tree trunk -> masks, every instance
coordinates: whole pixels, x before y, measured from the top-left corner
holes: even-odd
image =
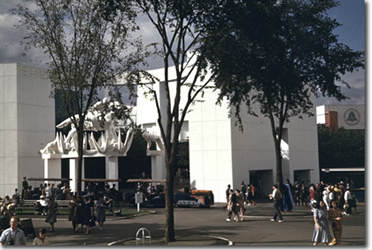
[[[174,159],[171,155],[170,157],[173,159],[168,160],[168,155],[166,152],[166,171],[167,169],[166,177],[165,198],[165,212],[166,216],[165,233],[165,242],[171,242],[175,241],[174,222],[174,180],[173,175],[174,163]]]
[[[272,133],[274,144],[275,149],[276,167],[276,183],[280,188],[283,184],[282,163],[281,148],[280,146],[282,137],[281,134],[283,133],[277,133],[274,117],[271,113],[269,117]],[[281,127],[280,125],[279,130],[282,130],[282,126]]]
[[[276,140],[275,141],[275,147],[276,165],[276,185],[277,183],[278,187],[282,187],[283,183],[282,163],[281,149],[280,145],[280,141]]]
[[[83,141],[84,131],[83,124],[79,124],[79,127],[77,128],[78,142],[78,150],[77,148],[78,160],[76,182],[76,193],[78,197],[81,197],[82,183],[82,174],[83,156]]]

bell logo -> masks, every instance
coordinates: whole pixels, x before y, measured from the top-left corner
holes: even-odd
[[[360,120],[360,116],[359,112],[355,109],[348,109],[344,114],[344,119],[347,124],[351,126],[353,126],[357,124]]]

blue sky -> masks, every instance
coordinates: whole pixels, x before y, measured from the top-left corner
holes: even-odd
[[[341,41],[348,45],[352,48],[358,50],[365,50],[365,5],[364,1],[360,0],[343,0],[339,2],[342,4],[336,8],[331,9],[329,12],[330,16],[337,19],[342,26],[335,30],[338,34]]]

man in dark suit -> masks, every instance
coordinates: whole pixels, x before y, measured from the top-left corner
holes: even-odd
[[[273,185],[273,193],[269,195],[270,199],[273,199],[274,201],[274,215],[272,219],[271,220],[272,222],[276,221],[277,217],[279,217],[279,218],[278,222],[280,223],[284,221],[280,210],[280,205],[282,201],[282,195],[280,191],[277,187],[277,185]]]

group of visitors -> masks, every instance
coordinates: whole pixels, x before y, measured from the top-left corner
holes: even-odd
[[[295,199],[295,204],[303,206],[311,205],[315,201],[322,200],[326,207],[328,211],[331,205],[331,201],[335,200],[339,208],[344,210],[343,213],[345,215],[350,215],[353,208],[356,214],[357,212],[357,203],[358,201],[355,195],[351,192],[350,185],[346,184],[342,181],[335,184],[327,184],[322,181],[316,184],[310,184],[307,188],[304,183],[299,184],[296,181],[292,190],[292,194]]]
[[[341,245],[342,225],[343,216],[352,214],[353,208],[356,214],[358,201],[356,197],[351,191],[350,186],[342,181],[335,184],[327,184],[322,181],[320,183],[307,186],[303,183],[295,183],[293,187],[288,179],[288,183],[280,188],[276,185],[273,185],[273,192],[269,194],[269,198],[273,200],[274,208],[274,214],[271,220],[273,222],[278,221],[279,223],[284,222],[282,212],[285,206],[289,212],[293,209],[293,204],[285,204],[292,203],[292,197],[294,197],[294,202],[296,206],[306,206],[310,205],[313,214],[314,226],[314,230],[312,240],[314,246],[320,243],[327,245]],[[256,204],[254,199],[254,203],[250,199],[247,187],[242,181],[241,189],[232,189],[230,183],[227,187],[226,194],[226,198],[228,214],[226,220],[231,222],[233,214],[235,222],[243,221],[245,209],[243,204]],[[332,236],[328,224],[330,221],[333,237]]]
[[[100,194],[97,201],[95,203],[92,195],[86,195],[81,198],[79,197],[73,196],[69,204],[69,221],[71,221],[74,232],[79,233],[79,225],[81,225],[80,233],[84,231],[84,225],[85,227],[85,234],[89,234],[92,227],[98,222],[100,230],[103,230],[103,226],[106,219],[105,214],[106,209],[111,207],[113,201],[109,194],[105,193],[104,195]]]
[[[40,184],[39,187],[35,187],[34,190],[29,184],[26,177],[24,177],[24,179],[22,183],[22,194],[20,198],[26,200],[33,200],[37,199],[42,195],[46,197],[46,199],[49,199],[49,197],[54,196],[55,200],[67,200],[71,199],[71,189],[67,183],[66,182],[62,182],[56,185],[53,183],[48,183]]]
[[[325,245],[341,245],[342,226],[343,214],[348,216],[352,214],[352,210],[354,207],[355,213],[358,213],[357,206],[358,201],[355,195],[351,192],[349,184],[346,184],[342,181],[335,184],[325,184],[322,180],[319,184],[311,185],[309,190],[310,196],[310,203],[313,211],[315,226],[312,240],[314,245],[321,243]],[[332,237],[328,226],[328,221],[330,221],[332,230],[334,237]]]
[[[228,185],[228,187],[226,191],[226,197],[227,203],[226,208],[228,212],[228,215],[226,221],[231,221],[231,218],[234,213],[234,219],[236,222],[243,221],[244,219],[244,213],[246,210],[244,207],[245,202],[244,198],[243,193],[240,189],[236,189],[235,192],[232,188],[231,190],[231,185]]]

